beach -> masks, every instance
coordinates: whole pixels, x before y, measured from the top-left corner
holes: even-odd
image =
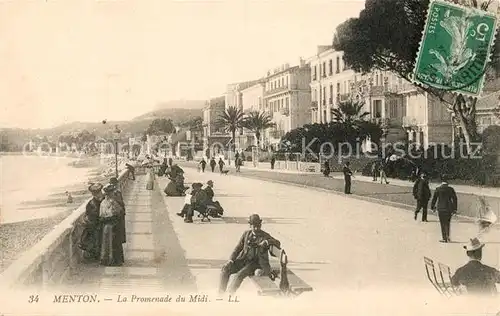
[[[55,226],[80,206],[90,195],[87,190],[88,182],[97,182],[106,183],[113,174],[107,160],[99,157],[82,157],[78,158],[58,157],[49,157],[14,155],[0,156],[0,247],[0,271],[2,271],[21,254],[39,241]],[[73,203],[67,203],[66,191],[70,192],[73,198]]]

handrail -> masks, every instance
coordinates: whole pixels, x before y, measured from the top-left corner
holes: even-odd
[[[25,282],[27,278],[41,268],[42,275],[47,273],[44,263],[63,243],[66,237],[70,236],[77,226],[79,221],[85,213],[87,203],[92,199],[89,198],[67,217],[57,225],[35,245],[28,250],[19,258],[10,264],[10,266],[0,274],[0,287],[6,288],[10,288]],[[121,188],[123,187],[123,182],[128,179],[128,170],[124,169],[120,174],[118,178]],[[70,240],[70,244],[69,248],[76,249]],[[44,283],[49,280],[42,277]],[[54,271],[48,271],[49,274]],[[70,260],[71,258],[66,258]]]

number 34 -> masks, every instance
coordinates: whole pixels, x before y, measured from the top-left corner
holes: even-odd
[[[39,302],[39,298],[38,295],[30,295],[28,301],[28,303],[37,303]]]
[[[472,37],[476,37],[477,40],[482,41],[484,42],[486,38],[486,34],[490,29],[488,25],[484,23],[479,23],[475,30],[471,30],[470,36],[471,35]]]

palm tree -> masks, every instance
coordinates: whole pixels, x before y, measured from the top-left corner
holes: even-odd
[[[256,111],[252,111],[245,117],[243,123],[243,127],[244,127],[255,133],[256,140],[256,144],[257,148],[260,148],[260,140],[261,132],[264,130],[275,126],[275,123],[271,121],[271,117],[265,113]]]
[[[226,108],[224,112],[219,118],[219,124],[225,127],[225,131],[231,133],[233,147],[235,144],[236,132],[239,128],[243,127],[244,115],[241,109],[233,106],[229,106],[231,107]]]
[[[356,127],[362,122],[366,120],[366,117],[370,115],[370,113],[363,110],[364,103],[355,101],[346,101],[340,103],[338,107],[333,109],[332,112],[335,121],[352,127]]]

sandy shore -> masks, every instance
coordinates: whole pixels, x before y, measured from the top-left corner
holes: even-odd
[[[87,184],[82,183],[71,186],[60,188],[45,199],[41,200],[23,202],[21,209],[48,208],[54,208],[58,210],[58,214],[50,217],[19,222],[0,224],[0,272],[4,270],[25,251],[37,243],[51,230],[81,205],[84,201],[90,197],[90,193],[87,190]],[[109,166],[103,165],[99,158],[92,157],[88,158],[82,158],[68,165],[77,168],[92,168],[88,174],[89,182],[96,182],[107,183],[112,175],[103,175],[104,170],[109,170]],[[65,191],[70,192],[73,197],[74,202],[68,205]]]

